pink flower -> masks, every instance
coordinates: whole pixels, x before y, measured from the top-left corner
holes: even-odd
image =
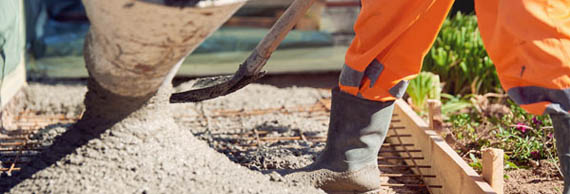
[[[522,132],[523,133],[525,133],[527,129],[525,125],[522,123],[517,123],[516,128],[518,130]]]
[[[542,121],[538,120],[536,116],[532,118],[532,122],[536,125],[538,126],[542,124]]]
[[[551,139],[553,138],[553,134],[551,133],[550,132],[547,136]]]
[[[540,159],[540,153],[537,151],[532,151],[531,154],[532,158],[536,159]]]

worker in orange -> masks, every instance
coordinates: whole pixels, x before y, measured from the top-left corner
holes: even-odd
[[[355,26],[356,36],[346,54],[345,64],[341,73],[339,87],[332,91],[332,108],[326,148],[313,164],[301,169],[284,172],[286,178],[308,182],[330,193],[371,193],[380,190],[380,172],[377,166],[377,155],[386,136],[394,106],[394,101],[403,96],[408,84],[421,70],[423,58],[431,47],[445,18],[455,0],[361,0],[362,9]],[[476,0],[476,9],[481,33],[485,46],[496,66],[502,85],[512,99],[528,112],[538,115],[550,114],[555,128],[555,136],[564,178],[564,194],[569,194],[570,174],[570,117],[568,112],[570,108],[570,0]]]

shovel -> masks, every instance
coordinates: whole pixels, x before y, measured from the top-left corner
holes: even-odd
[[[191,90],[173,94],[170,99],[171,104],[172,103],[198,102],[226,95],[234,92],[259,79],[266,74],[261,71],[269,59],[272,54],[290,31],[312,5],[317,0],[295,0],[274,25],[268,33],[246,60],[239,67],[236,73],[232,75],[202,78],[196,80]]]

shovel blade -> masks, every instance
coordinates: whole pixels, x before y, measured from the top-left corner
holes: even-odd
[[[195,102],[199,102],[212,99],[230,94],[236,91],[261,78],[265,75],[265,72],[261,72],[253,76],[234,76],[236,75],[219,76],[203,78],[194,81],[194,83],[189,91],[176,93],[172,94],[170,101],[172,103],[180,103]]]

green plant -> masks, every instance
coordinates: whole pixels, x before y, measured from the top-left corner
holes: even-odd
[[[556,149],[554,145],[553,130],[551,126],[551,122],[548,116],[535,116],[528,113],[513,102],[509,100],[510,107],[513,113],[512,115],[505,115],[502,119],[496,135],[500,139],[498,146],[502,147],[506,150],[512,150],[511,157],[515,160],[524,163],[530,160],[537,160],[551,158],[556,155]]]
[[[449,117],[447,116],[455,113],[461,110],[463,110],[467,108],[473,107],[473,103],[469,100],[470,95],[466,97],[458,96],[449,95],[451,94],[442,93],[441,95],[443,103],[442,108],[442,113],[446,119],[447,118]]]
[[[469,163],[469,167],[470,166],[475,170],[480,173],[482,171],[483,167],[481,159],[478,158],[480,158],[480,154],[475,155],[477,154],[470,152],[472,153],[468,153],[469,159],[472,161],[470,162]],[[506,154],[504,156],[504,169],[506,170],[510,170],[519,169],[519,167],[514,163],[510,161],[510,157]],[[505,179],[509,179],[510,178],[506,173],[504,176]]]
[[[472,150],[479,150],[486,147],[490,147],[503,149],[507,155],[505,169],[515,169],[521,166],[528,166],[532,161],[548,159],[551,160],[556,160],[556,149],[554,144],[553,131],[550,120],[548,116],[535,116],[528,113],[510,100],[506,101],[510,107],[512,114],[507,114],[499,118],[482,115],[473,109],[467,112],[452,114],[449,118],[448,122],[452,124],[451,129],[456,138],[465,145],[469,149],[461,150],[461,154],[465,154]]]
[[[480,36],[476,16],[457,13],[454,17],[449,18],[445,21],[439,34],[432,48],[424,60],[423,71],[433,72],[439,75],[441,79],[445,82],[444,88],[444,92],[456,95],[477,94],[492,92],[496,92],[499,88],[499,81],[493,63],[488,56],[484,47],[483,42]]]
[[[507,154],[505,154],[504,157],[504,161],[505,163],[504,168],[505,170],[514,169],[519,169],[519,167],[514,163],[510,161],[510,156]]]
[[[462,140],[466,142],[473,142],[477,140],[476,128],[478,128],[481,122],[481,118],[477,114],[469,113],[462,113],[458,114],[454,114],[450,116],[449,122],[453,125],[451,127],[454,134],[458,140]],[[481,147],[477,147],[478,150]]]
[[[473,168],[478,171],[481,171],[483,167],[482,168],[482,163],[480,161],[473,153],[469,153],[469,156],[472,161],[472,162],[468,164]]]
[[[428,108],[427,104],[427,100],[430,99],[440,100],[441,90],[441,85],[440,81],[439,76],[430,72],[421,72],[415,79],[411,80],[407,89],[407,93],[410,98],[412,103],[412,107],[419,113],[426,112]]]

